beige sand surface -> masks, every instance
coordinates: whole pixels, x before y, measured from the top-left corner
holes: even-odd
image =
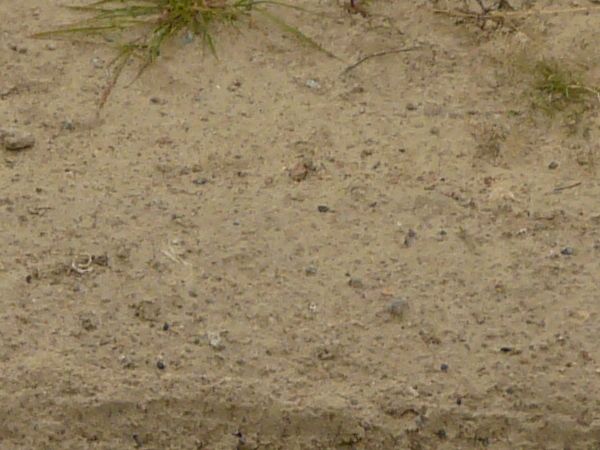
[[[322,18],[284,11],[282,15],[342,59],[332,59],[259,22],[217,34],[219,61],[205,52],[200,42],[171,44],[160,60],[127,89],[121,82],[97,121],[94,105],[107,79],[106,66],[114,54],[106,47],[29,39],[30,34],[82,17],[59,7],[60,0],[0,0],[0,124],[34,134],[37,144],[22,151],[0,150],[0,449],[600,449],[600,335],[599,324],[600,189],[596,160],[600,151],[600,119],[595,105],[578,117],[560,114],[553,119],[532,111],[525,76],[514,63],[518,54],[552,57],[581,70],[590,81],[600,85],[600,13],[531,14],[496,29],[433,13],[433,8],[461,7],[464,1],[374,1],[369,18],[349,14],[338,1],[304,1],[300,4],[324,12]],[[510,1],[522,11],[595,5],[589,1]],[[370,59],[344,75],[344,67],[373,52],[406,47],[417,49]]]

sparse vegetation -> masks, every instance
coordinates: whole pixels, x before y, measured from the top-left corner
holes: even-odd
[[[533,67],[534,82],[533,86],[536,93],[535,99],[535,104],[543,110],[550,114],[560,111],[564,111],[570,107],[583,107],[591,99],[596,100],[600,100],[600,91],[584,83],[580,75],[566,66],[552,60],[541,60]]]
[[[159,57],[163,45],[172,38],[182,33],[200,37],[212,53],[216,56],[215,40],[213,36],[214,27],[219,24],[234,26],[241,19],[256,16],[262,17],[311,46],[333,56],[311,38],[270,10],[271,7],[289,8],[309,12],[292,4],[271,0],[98,0],[86,6],[71,6],[67,8],[91,14],[90,18],[57,29],[36,34],[36,38],[65,38],[74,39],[82,36],[88,38],[99,37],[116,47],[117,54],[111,63],[112,76],[100,98],[99,107],[104,105],[127,64],[134,59],[140,60],[137,77]]]

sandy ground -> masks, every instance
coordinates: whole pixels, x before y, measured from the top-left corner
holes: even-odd
[[[28,35],[81,17],[59,7],[59,0],[0,1],[0,124],[34,134],[37,144],[22,151],[0,151],[0,449],[600,449],[600,331],[598,327],[600,231],[600,188],[595,160],[600,150],[600,118],[593,104],[583,115],[548,117],[532,110],[525,77],[513,62],[517,55],[555,58],[580,68],[591,81],[600,84],[600,13],[528,14],[497,29],[433,13],[433,8],[460,7],[463,1],[375,1],[369,18],[350,14],[334,0],[301,3],[325,13],[322,19],[283,11],[284,16],[341,58],[341,62],[309,49],[261,22],[218,34],[218,62],[197,43],[174,42],[157,63],[129,88],[119,84],[98,121],[94,105],[107,79],[106,66],[114,54],[105,47],[29,39]],[[594,5],[589,1],[510,2],[521,11]],[[413,50],[372,58],[343,75],[346,66],[373,52],[406,47]]]

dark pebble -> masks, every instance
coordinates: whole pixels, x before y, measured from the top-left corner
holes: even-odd
[[[330,211],[330,208],[328,206],[324,205],[319,205],[318,207],[318,211],[321,213],[325,213]]]
[[[553,161],[549,163],[548,168],[552,170],[556,169],[556,167],[557,169],[559,164],[555,161]]]
[[[314,266],[307,266],[309,267],[305,268],[305,274],[308,276],[316,275],[317,273],[317,268]]]
[[[449,367],[448,364],[443,363],[442,365],[441,363],[440,370],[443,372],[448,372]]]
[[[159,370],[164,370],[166,367],[165,363],[161,360],[157,361],[156,365]]]
[[[413,229],[409,229],[406,235],[404,240],[404,244],[406,247],[410,247],[412,245],[416,238],[417,234]]]
[[[574,248],[570,247],[566,247],[562,249],[561,250],[561,254],[567,256],[572,256],[575,252]]]
[[[170,329],[170,325],[166,322],[165,322],[162,329],[164,330],[162,331],[168,331]]]

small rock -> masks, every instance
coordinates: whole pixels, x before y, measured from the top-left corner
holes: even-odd
[[[409,306],[408,302],[404,299],[399,298],[391,301],[388,306],[387,310],[391,316],[399,318],[403,318],[407,311]]]
[[[104,67],[104,62],[101,58],[97,57],[93,57],[91,60],[92,65],[96,68],[99,69]]]
[[[208,183],[208,179],[203,177],[200,177],[193,180],[193,183],[197,185],[204,185]]]
[[[412,245],[416,238],[417,234],[413,229],[409,229],[406,235],[404,240],[404,244],[406,247],[410,247]]]
[[[62,128],[65,130],[71,131],[75,129],[75,125],[72,120],[68,119],[67,119],[62,122]]]
[[[317,80],[312,79],[308,79],[305,84],[308,88],[313,89],[319,89],[321,85],[320,84]]]
[[[212,348],[218,351],[222,351],[225,347],[222,341],[221,334],[217,332],[207,332],[206,336],[209,344]]]
[[[160,370],[164,370],[166,368],[166,364],[161,360],[158,360],[156,364],[157,368]]]
[[[35,144],[35,137],[31,133],[24,131],[12,128],[6,129],[0,129],[0,138],[3,142],[4,147],[8,150],[20,150],[25,149],[31,147]]]
[[[418,108],[417,107],[414,103],[410,102],[406,104],[406,109],[410,111],[414,111]]]
[[[227,89],[231,92],[235,92],[236,91],[242,86],[242,82],[239,80],[235,80],[234,82],[229,85]]]
[[[330,208],[328,206],[324,205],[319,205],[318,207],[318,211],[321,213],[325,213],[330,211]]]
[[[154,96],[150,98],[150,102],[153,104],[163,105],[166,104],[166,101],[158,97]]]
[[[308,276],[312,276],[317,274],[317,268],[314,266],[309,266],[305,268],[305,274]]]
[[[575,251],[575,249],[571,247],[566,247],[562,249],[561,249],[560,253],[565,256],[570,256],[574,255]]]
[[[448,373],[449,368],[448,364],[444,363],[442,365],[441,363],[440,369],[441,371],[446,373],[447,371]]]
[[[549,163],[548,168],[552,170],[557,169],[559,165],[558,162],[554,161],[553,161]]]
[[[134,361],[129,357],[125,355],[120,355],[119,360],[120,363],[123,367],[128,369],[135,368],[136,365]]]

